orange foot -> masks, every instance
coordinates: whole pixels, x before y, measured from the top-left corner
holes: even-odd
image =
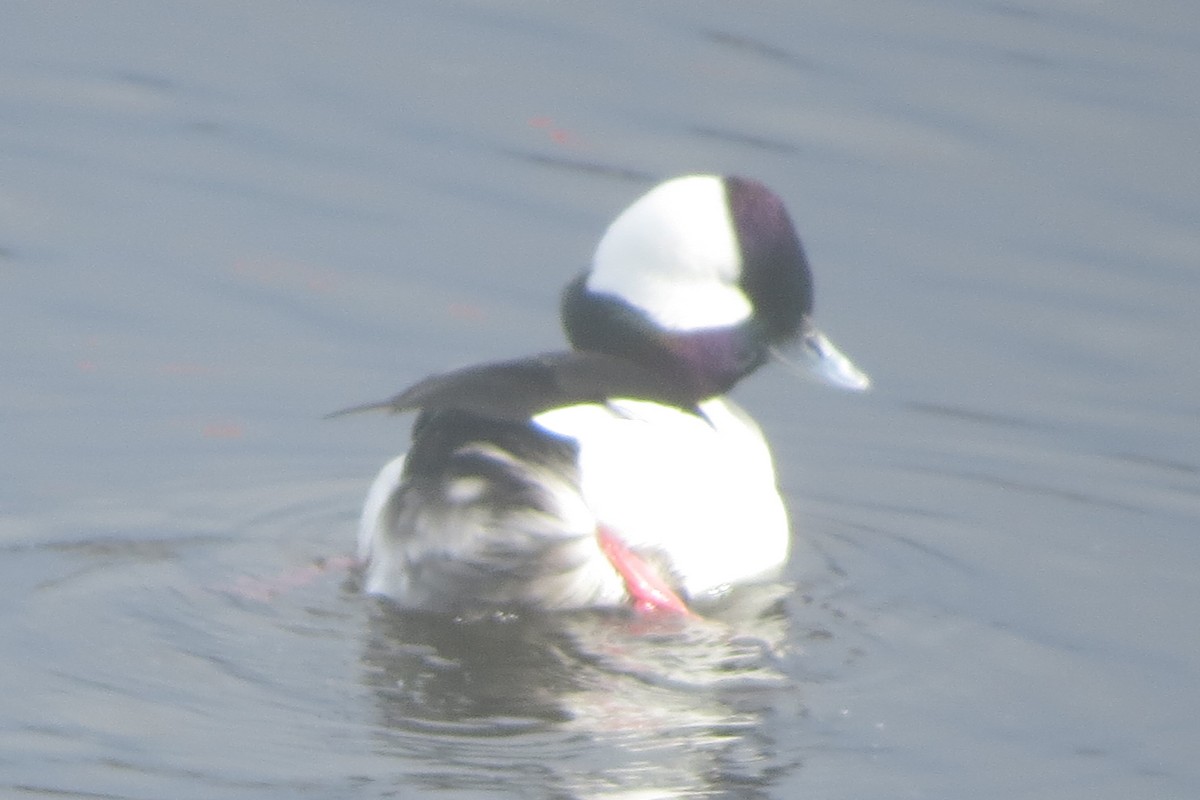
[[[629,549],[613,531],[602,525],[597,527],[597,536],[601,549],[625,582],[626,589],[633,601],[633,608],[640,613],[669,613],[692,617],[696,616],[674,590],[669,587],[655,568],[644,559]]]

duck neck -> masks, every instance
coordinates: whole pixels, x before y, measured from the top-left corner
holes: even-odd
[[[722,394],[766,360],[767,351],[752,320],[739,325],[681,331],[664,330],[653,323],[646,314],[613,295],[593,292],[586,287],[586,273],[567,286],[562,298],[562,320],[567,337],[576,350],[599,352],[624,358],[668,377],[679,385],[686,387],[700,400]]]

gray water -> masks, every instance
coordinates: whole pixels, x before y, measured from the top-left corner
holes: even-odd
[[[1193,798],[1200,795],[1200,435],[1200,157],[1200,19],[1191,3],[974,2],[238,3],[8,2],[0,13],[0,549],[0,788],[4,797],[173,798],[658,798]],[[384,397],[432,371],[560,347],[556,293],[585,263],[607,220],[655,180],[695,169],[763,178],[789,202],[816,270],[818,321],[876,381],[869,396],[842,395],[768,369],[736,391],[769,433],[798,534],[786,595],[763,615],[729,607],[703,624],[675,626],[595,614],[463,624],[401,615],[359,594],[345,562],[361,497],[375,468],[406,445],[407,419],[320,419],[329,410]]]

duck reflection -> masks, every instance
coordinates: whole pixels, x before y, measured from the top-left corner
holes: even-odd
[[[764,797],[780,767],[768,722],[781,692],[795,692],[776,665],[788,626],[782,599],[787,587],[776,585],[742,589],[702,618],[639,616],[614,612],[502,615],[470,620],[402,611],[383,603],[373,609],[362,658],[363,678],[378,704],[380,749],[404,759],[397,789],[479,793],[480,797],[503,795],[589,798]]]

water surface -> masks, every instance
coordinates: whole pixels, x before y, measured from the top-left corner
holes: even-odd
[[[0,31],[0,361],[0,551],[0,788],[14,797],[203,798],[454,797],[1194,797],[1198,793],[1200,550],[1198,295],[1198,19],[1188,3],[1112,6],[1058,3],[609,3],[584,7],[498,2],[375,4],[11,3]],[[769,433],[798,534],[783,598],[746,597],[701,624],[674,627],[601,614],[462,623],[401,615],[360,594],[345,564],[360,498],[375,468],[406,445],[406,419],[321,420],[326,411],[382,397],[435,370],[559,347],[557,291],[583,267],[607,220],[655,180],[689,170],[737,172],[768,181],[793,209],[816,272],[818,320],[876,381],[868,397],[841,395],[768,370],[736,391]]]

